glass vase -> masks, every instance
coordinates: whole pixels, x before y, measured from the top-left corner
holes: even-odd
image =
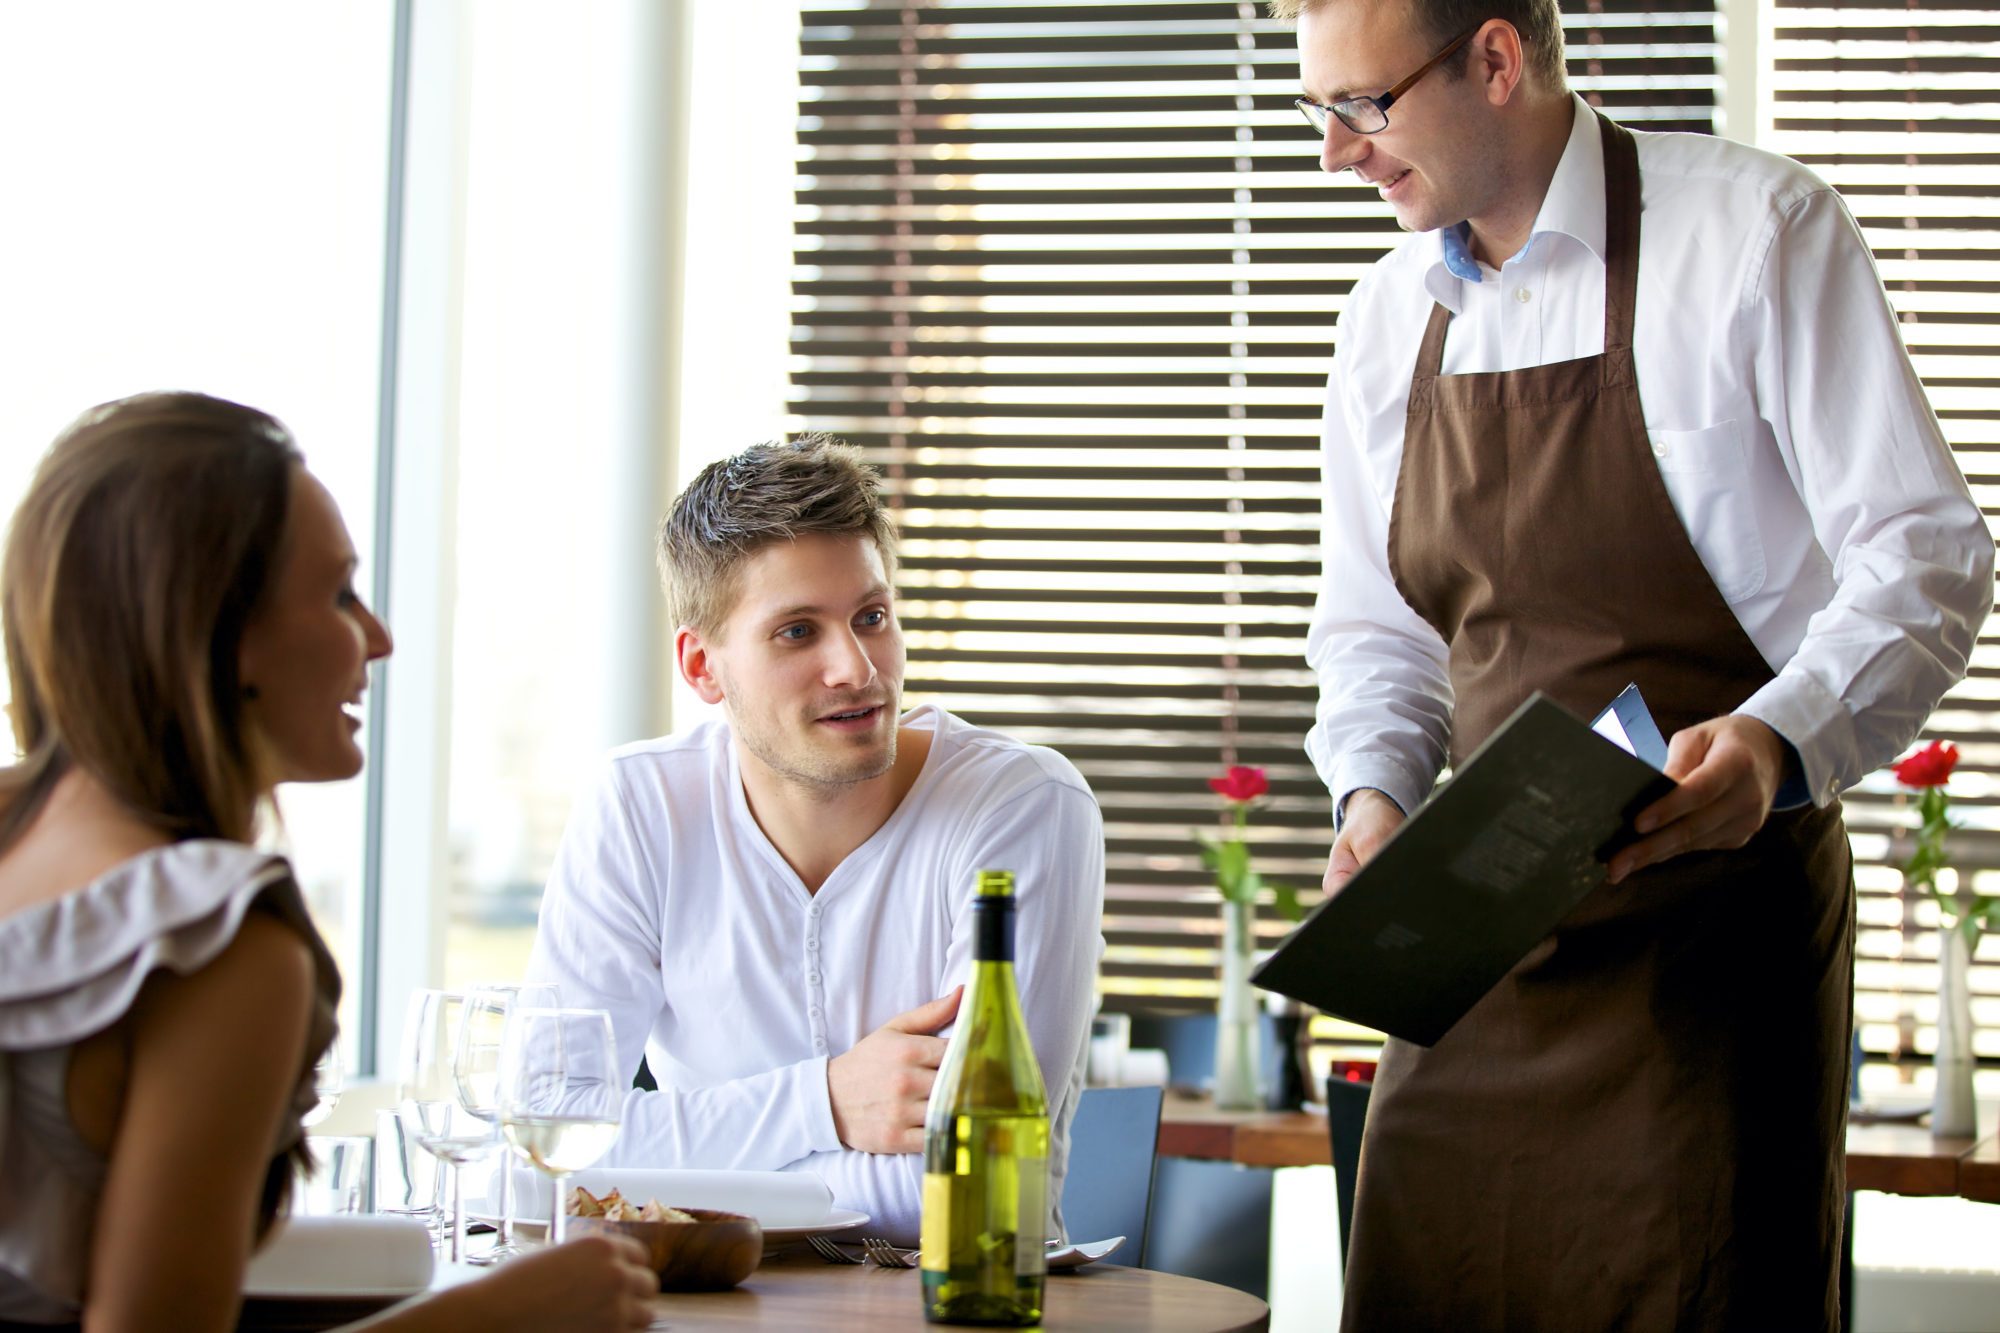
[[[1256,939],[1254,903],[1226,901],[1222,905],[1223,938],[1218,1005],[1217,1041],[1213,1095],[1218,1110],[1255,1110],[1262,1106],[1261,1052],[1258,999],[1250,980]]]
[[[1941,937],[1935,1077],[1931,1125],[1934,1137],[1976,1138],[1977,1114],[1973,1081],[1975,1067],[1970,982],[1971,947],[1960,929],[1947,926]]]

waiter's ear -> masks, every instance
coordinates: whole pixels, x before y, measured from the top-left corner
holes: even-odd
[[[1526,73],[1523,42],[1516,28],[1505,20],[1491,19],[1484,24],[1468,44],[1469,53],[1466,77],[1477,81],[1486,101],[1495,108],[1507,105],[1513,98]]]

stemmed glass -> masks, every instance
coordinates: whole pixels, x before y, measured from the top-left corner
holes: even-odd
[[[344,1088],[344,1068],[337,1041],[331,1042],[315,1063],[312,1073],[316,1102],[301,1118],[302,1127],[310,1127],[324,1121],[333,1111]]]
[[[463,1252],[462,1166],[485,1156],[495,1145],[492,1125],[471,1115],[459,1104],[454,1064],[468,998],[461,992],[422,989],[412,994],[406,1020],[399,1102],[418,1144],[447,1165],[449,1182],[449,1255],[452,1262],[460,1262]]]
[[[507,1015],[517,1008],[553,1008],[558,1002],[558,989],[549,983],[489,984],[470,991],[466,1001],[453,1065],[459,1106],[497,1131],[500,1117],[499,1076],[502,1041]],[[512,1240],[512,1155],[506,1155],[498,1166],[499,1216],[496,1243],[485,1253],[471,1257],[472,1264],[484,1265],[500,1262],[521,1252]]]
[[[509,1013],[503,1032],[499,1079],[502,1133],[517,1153],[551,1180],[550,1241],[560,1245],[566,1234],[563,1183],[568,1174],[596,1162],[611,1145],[619,1129],[625,1083],[618,1077],[611,1020],[604,1010],[522,1006]]]

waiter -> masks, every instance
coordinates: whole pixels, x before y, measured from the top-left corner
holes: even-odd
[[[1536,689],[1587,717],[1636,682],[1668,735],[1673,792],[1638,816],[1639,841],[1613,859],[1603,884],[1433,1049],[1389,1042],[1374,1089],[1358,1182],[1344,1319],[1348,1329],[1810,1329],[1837,1325],[1854,897],[1838,793],[1905,747],[1965,664],[1993,594],[1993,544],[1922,395],[1863,241],[1838,196],[1797,163],[1708,136],[1626,132],[1567,91],[1556,0],[1290,0],[1271,9],[1297,21],[1304,112],[1322,134],[1321,165],[1374,186],[1410,235],[1357,283],[1343,316],[1324,420],[1324,577],[1308,645],[1321,696],[1308,748],[1340,814],[1325,887],[1336,892],[1429,790]]]

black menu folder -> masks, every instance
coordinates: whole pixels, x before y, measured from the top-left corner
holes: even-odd
[[[1252,976],[1255,985],[1305,1001],[1327,1012],[1418,1044],[1431,1046],[1602,880],[1609,853],[1632,838],[1631,819],[1674,785],[1665,775],[1538,692],[1518,709],[1337,893],[1323,902]]]

